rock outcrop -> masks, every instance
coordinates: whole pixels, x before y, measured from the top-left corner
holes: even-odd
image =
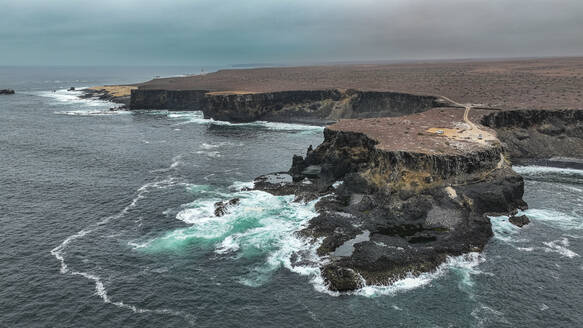
[[[315,206],[319,214],[299,233],[315,241],[322,240],[317,252],[323,259],[321,272],[330,289],[336,291],[350,291],[369,284],[389,284],[410,274],[415,275],[433,270],[451,256],[482,250],[493,232],[487,214],[510,214],[527,207],[522,198],[524,188],[523,179],[511,169],[504,159],[503,149],[499,143],[482,144],[476,143],[465,152],[424,153],[379,147],[379,141],[359,132],[342,130],[333,125],[324,131],[325,141],[315,149],[310,149],[305,158],[296,156],[289,172],[292,182],[281,182],[286,173],[259,177],[254,188],[277,194],[295,194],[297,201],[319,199]]]
[[[130,88],[125,86],[112,86],[110,87],[97,87],[84,89],[80,90],[83,92],[80,97],[84,99],[92,98],[97,99],[108,101],[115,103],[122,104],[123,106],[114,109],[114,110],[127,108],[130,104],[131,97],[129,93],[125,92],[115,92],[114,90],[121,88]]]
[[[205,103],[205,94],[209,91],[205,90],[162,90],[140,89],[136,89],[131,91],[130,109],[155,109],[178,110],[190,110],[195,111],[202,110]]]
[[[345,118],[394,117],[425,111],[445,104],[436,97],[389,92],[367,92],[352,90],[343,90],[331,89],[329,90],[295,91],[287,91],[267,93],[206,95],[206,106],[203,106],[202,110],[206,118],[229,121],[244,122],[261,120],[287,122],[307,122],[326,123]]]
[[[519,227],[522,227],[530,223],[530,222],[529,218],[525,215],[521,215],[523,216],[512,216],[509,218],[509,222]]]
[[[498,137],[502,142],[513,160],[518,162],[544,160],[557,157],[583,158],[583,110],[512,110],[495,112],[484,116],[481,121],[482,124],[496,130]]]
[[[15,94],[15,91],[11,89],[0,89],[0,95],[10,95]]]

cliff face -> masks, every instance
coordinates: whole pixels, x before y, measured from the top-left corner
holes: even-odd
[[[266,176],[256,179],[256,188],[277,194],[294,193],[298,199],[308,200],[322,197],[316,205],[318,214],[301,233],[309,238],[322,239],[318,252],[324,259],[321,271],[331,290],[349,291],[367,284],[389,284],[409,273],[416,274],[433,270],[450,256],[481,250],[492,235],[490,222],[485,213],[512,213],[527,206],[523,200],[523,180],[506,163],[499,143],[486,147],[478,147],[462,154],[429,154],[378,149],[376,141],[361,133],[325,129],[325,141],[315,149],[309,149],[306,158],[295,156],[290,173],[294,183],[269,183],[276,180]]]
[[[205,98],[205,94],[209,91],[203,90],[162,90],[136,89],[131,91],[130,109],[155,109],[178,110],[189,110],[193,111],[202,110],[206,103]]]
[[[262,120],[291,122],[306,121],[312,120],[325,122],[325,119],[338,107],[337,103],[345,96],[337,90],[320,90],[318,91],[289,91],[269,93],[245,94],[207,95],[206,100],[207,104],[202,110],[204,114],[205,118],[211,118],[224,121],[245,122]]]
[[[306,122],[322,124],[342,118],[388,117],[409,114],[426,111],[434,107],[444,106],[448,104],[434,96],[424,96],[390,92],[365,92],[353,90],[341,90],[331,89],[327,90],[289,91],[266,93],[248,93],[242,94],[230,93],[209,93],[203,90],[159,90],[139,89],[132,91],[130,109],[139,109],[203,110],[205,118],[236,122],[247,122],[261,120],[287,122]]]
[[[481,123],[496,130],[498,137],[504,144],[512,159],[519,161],[533,159],[546,159],[557,156],[583,158],[583,110],[513,110],[496,112],[483,117]]]

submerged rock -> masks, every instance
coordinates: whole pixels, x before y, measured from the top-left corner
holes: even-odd
[[[509,218],[509,222],[519,227],[523,227],[525,225],[529,224],[530,222],[529,218],[525,215],[521,215],[523,216],[513,216]]]
[[[214,203],[215,209],[215,216],[219,217],[223,216],[227,214],[230,207],[237,205],[241,202],[239,198],[234,198],[228,201],[218,202]]]

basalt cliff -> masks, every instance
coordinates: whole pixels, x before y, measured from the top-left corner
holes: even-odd
[[[269,121],[320,124],[330,123],[342,118],[388,117],[410,114],[425,111],[432,108],[451,105],[449,102],[438,97],[394,92],[366,91],[333,89],[317,90],[296,90],[260,93],[222,92],[210,92],[206,90],[162,90],[136,89],[131,92],[130,109],[139,109],[201,110],[206,118],[234,122]]]
[[[504,147],[514,162],[527,162],[556,165],[583,166],[577,159],[583,159],[583,110],[512,110],[488,113],[481,118],[481,123],[496,130],[499,139],[504,143]]]

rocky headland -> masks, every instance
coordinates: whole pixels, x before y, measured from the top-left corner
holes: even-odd
[[[483,127],[476,127],[483,137],[461,136],[473,127],[463,120],[463,109],[436,109],[402,118],[355,119],[343,120],[326,128],[324,132],[324,142],[314,149],[309,149],[305,157],[295,156],[289,172],[266,175],[256,179],[254,188],[278,195],[294,194],[298,201],[319,199],[315,206],[319,214],[299,233],[318,245],[318,253],[323,259],[321,272],[330,289],[342,292],[357,289],[365,285],[389,284],[410,274],[414,275],[434,270],[449,257],[482,250],[492,235],[488,214],[512,214],[528,205],[522,200],[524,186],[522,177],[512,170],[500,142],[496,139],[493,131]],[[447,135],[438,132],[449,130]]]
[[[206,118],[233,122],[272,121],[317,124],[323,125],[344,118],[388,117],[405,115],[425,111],[435,107],[452,106],[450,102],[436,96],[418,95],[405,93],[332,89],[320,90],[295,90],[264,93],[230,92],[211,92],[207,90],[146,90],[138,89],[132,91],[130,109],[162,109],[185,110],[201,110]]]
[[[113,86],[100,86],[82,89],[83,93],[80,97],[86,99],[91,98],[109,101],[123,105],[120,107],[125,108],[129,107],[131,100],[131,91],[138,88],[134,86],[118,85]]]

